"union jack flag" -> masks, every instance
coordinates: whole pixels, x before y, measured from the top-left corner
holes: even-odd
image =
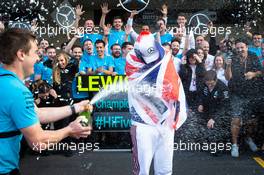
[[[177,130],[185,121],[187,117],[185,96],[181,80],[175,69],[173,62],[171,53],[165,53],[164,49],[156,42],[156,47],[159,53],[159,58],[155,61],[151,63],[147,64],[144,61],[140,52],[136,49],[132,50],[127,56],[126,61],[126,74],[128,78],[129,82],[128,98],[129,102],[130,111],[132,115],[132,123],[137,122],[152,125],[164,124],[162,123],[165,122],[169,124],[173,128]]]

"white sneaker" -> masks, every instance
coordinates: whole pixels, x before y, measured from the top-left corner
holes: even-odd
[[[237,144],[233,144],[231,150],[231,156],[234,157],[239,157],[239,146],[238,148]]]
[[[250,137],[246,139],[245,140],[245,141],[248,145],[251,151],[256,152],[258,149],[256,145],[253,141],[251,137]]]

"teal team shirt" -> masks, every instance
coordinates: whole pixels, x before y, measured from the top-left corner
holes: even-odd
[[[111,29],[108,37],[108,50],[111,50],[111,47],[112,45],[117,43],[117,45],[118,43],[121,47],[122,45],[125,41],[125,35],[126,35],[125,31],[121,30],[120,31],[113,29]],[[128,37],[128,41],[130,41],[130,37]]]
[[[105,70],[109,70],[110,67],[114,67],[113,68],[115,67],[114,63],[113,58],[112,56],[104,56],[104,58],[99,58],[98,56],[94,56],[94,60],[93,58],[94,61],[91,66],[93,67],[93,71],[94,71],[99,68],[101,67]],[[99,73],[98,75],[104,75],[103,73]]]
[[[262,57],[262,48],[260,47],[256,47],[251,45],[251,46],[248,47],[248,50],[251,52],[255,53],[259,59]]]
[[[43,62],[40,62],[36,67],[34,74],[37,75],[41,75],[41,79],[47,81],[51,86],[53,83],[53,77],[52,79],[53,72],[52,68],[50,68],[44,65]]]
[[[20,129],[29,127],[39,122],[36,114],[34,108],[34,101],[32,93],[28,89],[18,77],[13,73],[0,67],[0,111],[0,132],[4,132],[15,131]],[[21,142],[22,135],[12,137],[8,138],[0,138],[0,174],[8,173],[13,169],[18,168],[19,162],[20,140]],[[12,75],[1,76],[5,74],[10,74]]]
[[[114,72],[115,72],[119,75],[125,75],[125,71],[126,59],[121,57],[117,58],[115,58],[113,59],[114,63]]]
[[[87,73],[88,69],[91,68],[92,68],[92,63],[94,59],[94,55],[93,54],[91,55],[88,54],[87,51],[84,51],[83,55],[80,60],[79,68],[79,72],[83,72]]]

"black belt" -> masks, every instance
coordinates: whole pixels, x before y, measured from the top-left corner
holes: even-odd
[[[21,134],[22,133],[18,130],[16,131],[2,132],[0,132],[0,139],[3,138],[7,138],[16,136]]]
[[[3,174],[0,174],[1,175],[21,175],[19,170],[17,169],[12,170],[11,172]]]

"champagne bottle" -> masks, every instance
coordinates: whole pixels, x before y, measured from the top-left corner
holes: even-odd
[[[92,119],[91,112],[88,106],[89,105],[85,106],[85,107],[84,111],[79,114],[80,118],[81,116],[82,118],[81,122],[80,122],[82,126],[87,126],[92,125]]]

